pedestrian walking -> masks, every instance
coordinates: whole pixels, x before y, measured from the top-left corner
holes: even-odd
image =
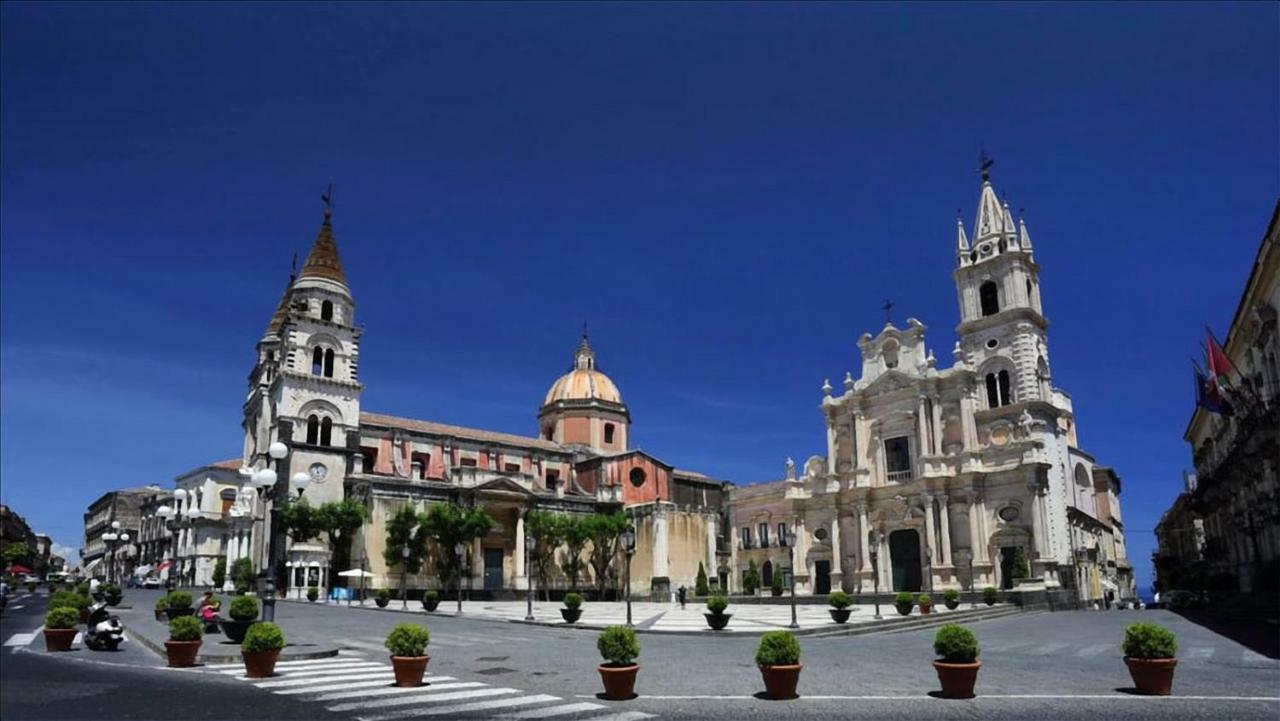
[[[685,609],[687,593],[687,588],[682,585],[677,592],[677,596],[681,609],[683,610]]]

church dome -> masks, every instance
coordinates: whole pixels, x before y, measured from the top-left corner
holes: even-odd
[[[584,333],[582,340],[576,352],[574,367],[555,381],[546,394],[544,405],[550,405],[560,401],[597,400],[622,405],[622,398],[614,382],[605,374],[595,368],[595,356]]]

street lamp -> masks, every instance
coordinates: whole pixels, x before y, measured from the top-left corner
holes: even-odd
[[[126,532],[120,535],[119,542],[117,545],[117,551],[113,553],[113,566],[117,561],[118,549],[120,544],[126,544],[126,551],[127,549],[127,545],[130,540],[130,534]],[[120,583],[119,576],[124,574],[117,574],[117,583]],[[129,556],[126,552],[126,563]]]
[[[870,560],[873,572],[874,596],[875,612],[873,618],[880,621],[883,618],[880,612],[880,603],[878,587],[879,578],[878,569],[878,550],[883,540],[883,534],[879,531],[872,533],[872,546],[869,553]]]
[[[402,610],[407,610],[407,585],[408,563],[410,555],[410,549],[407,542],[402,547],[401,551],[402,561],[402,581],[401,586],[402,606]]]
[[[118,534],[112,531],[108,531],[103,533],[101,537],[105,545],[110,558],[107,570],[107,582],[112,583],[114,560],[114,542],[118,539]],[[118,527],[118,522],[113,522],[112,527]]]
[[[174,520],[176,513],[174,508],[166,504],[157,508],[156,515],[160,517],[171,535],[169,572],[166,580],[166,584],[170,591],[174,589],[174,573],[177,561],[177,548],[177,526]],[[175,500],[181,500],[185,495],[185,491],[177,489],[174,494]],[[181,498],[178,494],[182,494]]]
[[[462,607],[462,592],[461,587],[462,577],[465,567],[463,561],[463,555],[466,549],[466,545],[461,542],[457,542],[453,548],[457,562],[458,577],[456,582],[457,600],[457,615],[463,614]]]
[[[260,577],[264,621],[273,621],[276,590],[274,582],[276,575],[273,564],[272,539],[274,524],[268,522],[264,502],[263,506],[263,561],[260,567]],[[253,472],[249,479],[263,501],[274,501],[279,490],[276,486],[278,477],[275,469],[269,466]],[[288,447],[279,440],[269,444],[267,453],[272,464],[277,464],[288,455]],[[289,480],[297,487],[299,498],[310,481],[309,477],[298,479],[306,474],[299,473]],[[287,487],[283,489],[286,500],[292,493],[292,489]],[[273,503],[272,515],[277,513]]]
[[[795,592],[796,548],[797,537],[793,528],[789,528],[782,534],[781,541],[789,549],[791,569],[790,575],[791,615],[791,621],[789,628],[794,629],[798,629],[797,613]]]
[[[636,535],[634,526],[629,524],[621,535],[626,560],[625,565],[626,621],[628,627],[632,627],[631,584],[630,569],[632,557],[635,551],[636,543]]]
[[[534,591],[534,586],[532,582],[531,565],[530,560],[536,549],[536,539],[531,535],[526,535],[525,540],[525,562],[527,595],[527,610],[525,621],[531,622],[535,620],[533,613],[532,607]]]

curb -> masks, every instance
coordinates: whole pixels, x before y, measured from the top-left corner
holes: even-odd
[[[286,655],[281,654],[280,661],[309,660],[336,657],[340,649],[332,648]],[[200,652],[196,658],[197,664],[228,663],[242,662],[242,657],[238,654],[217,654]],[[157,643],[134,629],[130,637],[137,640],[142,645],[162,658],[167,658],[167,653],[163,645]],[[124,630],[129,631],[127,625]]]

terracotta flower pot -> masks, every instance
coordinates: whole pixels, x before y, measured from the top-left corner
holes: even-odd
[[[600,664],[598,668],[604,687],[605,698],[609,700],[629,700],[635,696],[634,687],[639,665],[635,664],[624,666],[614,666],[607,664]]]
[[[851,614],[851,609],[842,609],[830,608],[829,612],[834,622],[841,624],[846,623]]]
[[[253,652],[241,651],[245,666],[246,676],[250,678],[267,678],[273,675],[274,669],[280,654],[281,649]]]
[[[722,614],[704,613],[707,623],[712,630],[723,630],[728,624],[733,614]]]
[[[1159,659],[1139,659],[1126,656],[1124,659],[1136,689],[1141,693],[1153,695],[1170,695],[1177,662],[1177,658]]]
[[[921,614],[931,614],[932,604],[923,604],[922,602],[919,606]]]
[[[941,694],[943,698],[952,699],[967,699],[973,697],[977,674],[981,666],[981,662],[976,660],[970,663],[953,663],[941,661],[932,661],[942,687]]]
[[[169,667],[184,668],[194,666],[199,649],[202,645],[202,641],[181,641],[168,640],[164,642]]]
[[[567,623],[574,623],[578,621],[581,616],[582,612],[580,608],[576,609],[562,608],[560,610],[563,620]]]
[[[798,698],[796,691],[801,670],[803,669],[803,664],[786,665],[761,666],[760,669],[765,686],[765,693],[768,698],[774,700],[784,700]]]
[[[421,686],[430,657],[429,655],[410,657],[391,656],[395,680],[395,687],[416,687]]]
[[[51,652],[70,651],[71,647],[77,632],[76,628],[66,629],[52,629],[47,627],[43,629],[46,643],[46,648],[47,652]]]

